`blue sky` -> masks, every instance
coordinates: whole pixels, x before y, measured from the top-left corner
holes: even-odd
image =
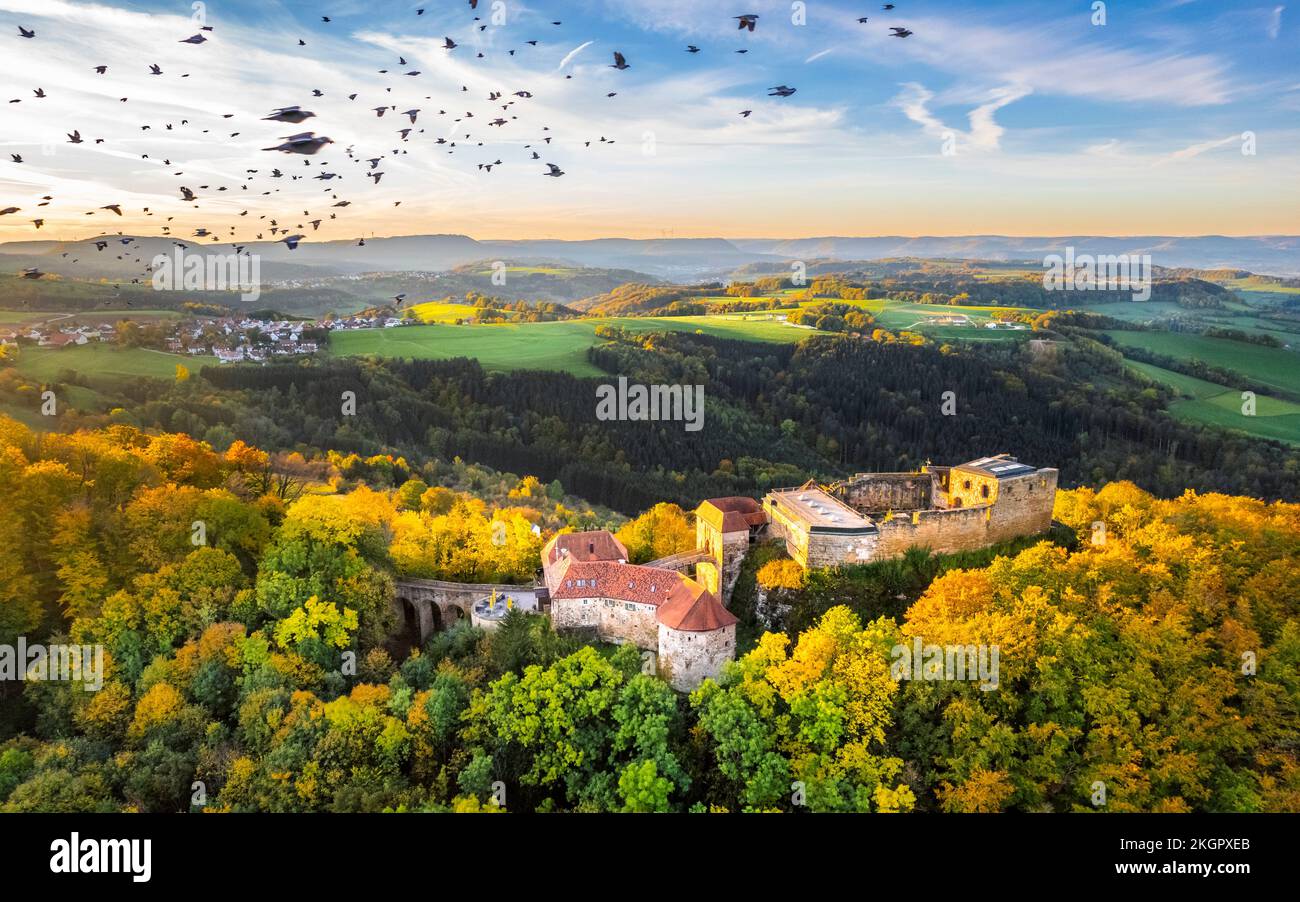
[[[0,205],[22,211],[0,219],[0,240],[76,236],[110,228],[154,231],[165,221],[177,236],[202,228],[245,241],[277,224],[324,216],[319,237],[447,232],[496,237],[920,235],[991,234],[1295,234],[1300,206],[1300,11],[1277,2],[1111,2],[1100,25],[1090,2],[926,2],[866,3],[808,0],[803,14],[786,0],[568,0],[562,3],[430,0],[420,3],[210,1],[203,10],[210,40],[199,47],[178,42],[198,30],[188,4],[0,0],[0,100],[22,99],[0,108]],[[337,143],[308,162],[260,149],[309,128]],[[318,114],[302,127],[262,122],[269,110],[295,103]],[[294,174],[338,173],[335,182],[267,180],[274,165]],[[341,149],[351,146],[357,159],[381,158],[377,185]],[[400,110],[421,108],[417,129],[402,141]],[[200,185],[198,207],[179,201],[178,185]],[[733,15],[759,14],[755,33],[738,32]],[[798,89],[789,99],[766,96],[775,84]],[[624,52],[631,69],[610,69],[613,50]],[[85,213],[120,202],[125,216]],[[64,135],[76,127],[88,143],[69,146]],[[542,178],[548,161],[563,168],[563,178]],[[914,31],[906,40],[888,36],[894,24]],[[37,30],[35,40],[17,37],[18,25]],[[449,53],[440,46],[445,35],[462,45]],[[372,107],[397,105],[380,120]]]

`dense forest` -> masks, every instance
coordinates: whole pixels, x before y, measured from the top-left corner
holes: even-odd
[[[704,426],[693,433],[677,422],[603,421],[595,416],[596,380],[555,372],[489,373],[473,360],[315,359],[231,367],[204,367],[198,377],[175,381],[145,380],[114,386],[123,408],[108,415],[67,414],[64,428],[119,423],[188,433],[224,451],[236,439],[277,451],[397,454],[415,462],[457,458],[560,483],[577,496],[631,515],[664,500],[690,508],[707,496],[761,493],[771,488],[865,471],[910,471],[929,461],[946,465],[1001,451],[1061,471],[1062,487],[1128,479],[1160,496],[1176,496],[1186,489],[1226,491],[1267,499],[1300,497],[1300,462],[1287,446],[1175,420],[1164,412],[1172,390],[1142,383],[1127,371],[1120,354],[1068,325],[1071,340],[982,345],[978,355],[949,347],[815,335],[795,345],[744,342],[682,332],[635,334],[602,325],[587,358],[600,370],[640,383],[702,385],[705,399]],[[81,379],[69,373],[51,386],[29,385],[11,368],[0,371],[6,389],[37,407],[41,387],[62,396]]]
[[[999,556],[943,562],[913,553],[890,573],[856,568],[798,578],[771,548],[753,580],[804,614],[799,628],[751,635],[721,677],[684,696],[644,669],[636,649],[590,647],[551,632],[546,619],[514,612],[495,634],[457,625],[406,656],[390,652],[392,580],[415,566],[450,567],[459,553],[499,573],[536,554],[541,540],[523,509],[485,511],[460,494],[417,485],[399,462],[333,457],[332,468],[406,477],[399,488],[303,483],[288,492],[268,454],[241,442],[220,453],[181,434],[149,434],[127,427],[44,436],[0,418],[0,484],[11,507],[0,527],[0,646],[17,641],[102,645],[104,665],[98,685],[43,678],[38,668],[0,685],[0,808],[7,811],[848,811],[1300,811],[1300,733],[1300,506],[1193,492],[1160,501],[1127,482],[1060,493],[1055,513],[1070,535],[1012,548]],[[914,642],[1000,647],[996,689],[970,681],[901,678],[890,666],[899,647]],[[690,538],[682,511],[659,507],[624,528],[640,557]],[[550,497],[540,480],[523,478],[514,491],[523,508]],[[489,520],[514,523],[502,545],[476,530]],[[835,602],[826,581],[858,590]],[[899,588],[905,608],[870,586]]]

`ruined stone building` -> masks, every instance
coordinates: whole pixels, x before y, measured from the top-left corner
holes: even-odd
[[[749,498],[722,498],[703,502],[697,511],[697,542],[722,577],[717,588],[722,599],[728,599],[749,545],[763,536],[784,539],[788,555],[806,569],[865,563],[898,557],[914,546],[945,553],[978,549],[1014,538],[1042,533],[1050,528],[1058,475],[1056,469],[1036,468],[1003,453],[954,466],[925,466],[919,472],[860,474],[825,488],[811,481],[801,486],[769,492],[761,505]]]

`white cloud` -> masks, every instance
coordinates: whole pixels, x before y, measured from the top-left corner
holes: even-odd
[[[957,147],[985,151],[998,150],[1004,129],[994,118],[996,111],[1032,92],[1023,86],[1003,86],[990,91],[985,100],[967,114],[969,129],[963,132],[948,126],[929,109],[935,95],[918,82],[904,84],[903,89],[895,99],[895,105],[911,120],[919,124],[927,134],[943,139],[951,135],[959,138]]]

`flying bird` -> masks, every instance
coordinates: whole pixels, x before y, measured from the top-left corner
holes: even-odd
[[[306,237],[302,235],[291,235],[281,239],[280,240],[281,243],[285,243],[290,250],[295,250],[299,242]]]
[[[195,34],[188,38],[184,39],[178,42],[197,45],[205,42],[207,38],[201,34]]]
[[[303,110],[298,106],[291,106],[274,110],[271,115],[263,118],[264,121],[275,121],[286,122],[296,124],[317,115],[313,112]]]
[[[738,30],[748,29],[751,33],[754,32],[759,16],[754,14],[748,14],[732,17],[738,20]]]
[[[285,143],[262,149],[266,151],[279,151],[287,153],[295,153],[309,155],[314,155],[326,145],[334,142],[328,137],[317,137],[314,132],[306,132],[284,138]]]
[[[567,174],[555,164],[549,162],[547,165],[550,171],[543,173],[544,176],[555,177],[559,177]]]
[[[769,96],[789,97],[795,93],[797,89],[784,85],[780,85],[770,89]]]
[[[913,34],[914,32],[906,28],[898,27],[891,27],[891,31],[894,33],[890,36],[905,38]]]
[[[98,209],[113,211],[116,215],[121,216],[123,215],[119,204],[109,204],[111,205],[106,205]]]
[[[21,37],[30,39],[36,37],[36,31],[27,29],[22,26],[18,26],[18,30]]]
[[[620,52],[614,50],[613,57],[615,62],[610,66],[619,70],[624,70],[631,67],[626,62],[624,55]]]

